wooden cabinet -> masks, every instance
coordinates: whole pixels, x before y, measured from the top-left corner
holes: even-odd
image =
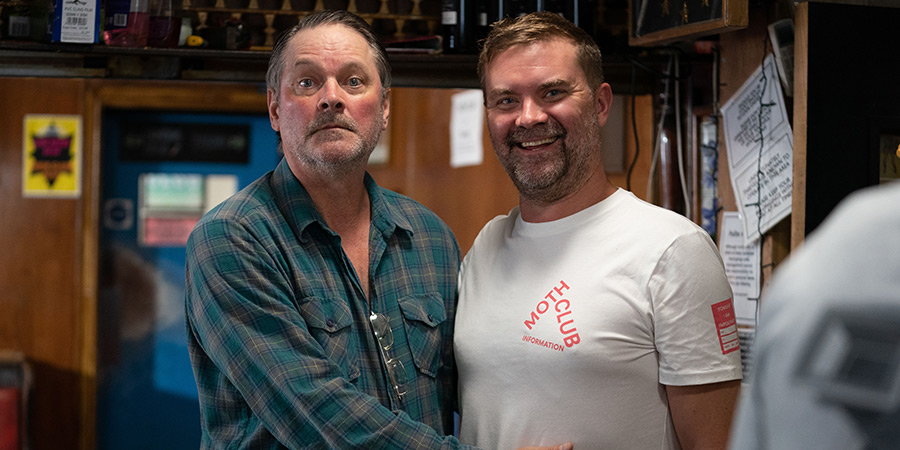
[[[900,36],[897,32],[897,25],[900,21],[900,8],[830,3],[808,2],[797,5],[795,19],[794,123],[794,177],[791,231],[791,243],[794,248],[824,220],[837,204],[853,191],[879,183],[880,137],[886,135],[900,136],[900,85],[897,81],[896,62],[900,56]]]

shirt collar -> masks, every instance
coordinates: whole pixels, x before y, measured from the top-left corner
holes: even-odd
[[[293,229],[301,239],[307,227],[314,223],[318,223],[321,228],[332,234],[337,235],[328,226],[316,207],[307,191],[291,171],[286,159],[283,157],[271,176],[271,186],[278,207]],[[397,195],[378,186],[374,179],[366,171],[364,183],[370,198],[371,218],[372,224],[382,235],[386,239],[398,230],[402,230],[410,236],[414,233],[407,217],[401,213],[394,203],[390,202],[386,195]]]
[[[388,196],[394,197],[398,195],[379,186],[367,171],[364,182],[369,195],[370,200],[373,225],[380,231],[385,239],[389,237],[399,229],[404,231],[411,237],[413,233],[413,229],[406,215],[402,213],[396,202],[390,202]]]

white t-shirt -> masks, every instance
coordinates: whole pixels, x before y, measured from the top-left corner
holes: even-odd
[[[463,262],[454,343],[459,372],[461,415],[460,441],[490,449],[510,449],[528,445],[551,445],[571,441],[581,449],[678,449],[663,385],[694,385],[741,379],[741,364],[730,289],[716,245],[702,229],[680,215],[637,199],[632,193],[620,189],[604,201],[561,220],[543,223],[526,223],[516,209],[487,223]]]

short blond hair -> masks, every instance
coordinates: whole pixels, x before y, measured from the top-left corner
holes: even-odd
[[[485,70],[487,65],[498,55],[512,46],[550,40],[560,38],[567,40],[575,45],[578,62],[586,76],[590,90],[596,90],[604,81],[601,51],[591,36],[586,32],[558,14],[547,12],[536,12],[513,18],[506,18],[493,24],[490,32],[483,42],[482,49],[479,56],[477,71],[482,88],[485,89]]]

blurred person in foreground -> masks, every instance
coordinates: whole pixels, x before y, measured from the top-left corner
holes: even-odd
[[[485,225],[463,263],[454,344],[460,376],[460,441],[488,448],[511,448],[527,443],[574,442],[576,448],[642,449],[725,448],[742,369],[730,290],[718,250],[707,233],[684,217],[645,202],[608,182],[601,157],[600,133],[607,120],[612,100],[611,87],[603,80],[600,51],[590,35],[554,13],[535,13],[495,23],[484,43],[478,64],[493,149],[519,192],[519,205]]]
[[[762,298],[760,323],[751,360],[748,391],[742,395],[732,434],[731,449],[896,449],[900,443],[900,280],[900,182],[859,190],[841,202],[828,217],[778,269]]]

